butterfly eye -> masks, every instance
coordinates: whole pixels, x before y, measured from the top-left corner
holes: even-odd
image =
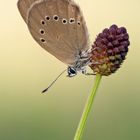
[[[41,20],[41,24],[44,25],[45,25],[45,21],[43,20]]]
[[[45,34],[45,32],[42,28],[40,31],[40,34]]]
[[[77,23],[80,27],[81,23],[79,20]]]
[[[59,17],[56,15],[54,15],[53,18],[56,22],[57,21],[59,20]]]
[[[46,39],[41,38],[40,41],[43,43],[47,42],[44,40]]]
[[[51,17],[47,16],[44,18],[48,21],[51,19],[49,18]]]
[[[63,24],[67,24],[67,20],[65,19],[63,19],[62,22]]]
[[[70,25],[71,24],[75,23],[75,19],[74,18],[70,18],[69,21]]]

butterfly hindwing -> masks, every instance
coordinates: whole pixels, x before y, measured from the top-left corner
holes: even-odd
[[[19,3],[23,3],[24,7],[18,9],[22,9],[24,8],[27,10],[19,11],[26,22],[31,33],[33,37],[40,45],[42,47],[57,58],[58,59],[65,63],[69,65],[74,65],[80,52],[88,49],[88,34],[87,29],[82,13],[79,8],[73,1],[69,0],[37,0],[33,2],[33,0],[30,1],[30,7],[29,4],[29,0],[20,0],[21,2]]]
[[[39,1],[40,0],[19,0],[17,4],[18,8],[20,12],[20,13],[26,23],[27,14],[30,7],[34,2]]]

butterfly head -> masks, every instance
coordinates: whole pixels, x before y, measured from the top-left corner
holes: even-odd
[[[74,67],[70,67],[70,65],[67,70],[68,76],[69,77],[73,77],[77,75],[77,71]]]
[[[73,77],[77,75],[79,71],[80,72],[83,74],[86,74],[86,66],[79,69],[75,68],[76,67],[71,67],[69,66],[67,70],[68,76],[69,77]]]

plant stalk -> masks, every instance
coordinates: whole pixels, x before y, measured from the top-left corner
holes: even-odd
[[[74,139],[75,140],[81,140],[84,130],[87,120],[89,114],[91,110],[93,102],[95,98],[95,96],[97,92],[97,90],[99,86],[102,76],[99,74],[97,74],[96,77],[92,92],[91,93],[88,98],[84,109],[83,113],[81,117],[81,119],[78,126]]]

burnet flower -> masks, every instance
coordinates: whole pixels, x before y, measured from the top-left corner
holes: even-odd
[[[128,47],[130,44],[129,40],[129,36],[125,27],[120,27],[120,28],[116,25],[112,25],[109,29],[107,28],[104,29],[103,32],[98,35],[93,45],[92,44],[91,59],[91,64],[90,66],[94,73],[99,74],[106,76],[107,76],[113,73],[120,68],[121,65],[125,59],[128,51]],[[92,63],[92,61],[95,62],[97,63]]]

